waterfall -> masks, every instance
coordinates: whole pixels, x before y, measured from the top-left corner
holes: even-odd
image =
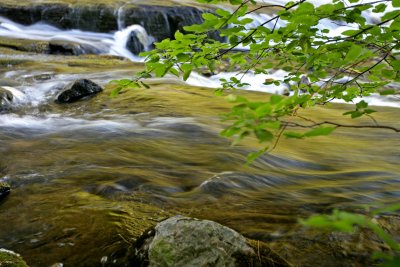
[[[148,51],[154,39],[148,35],[146,31],[142,26],[138,25],[132,25],[120,31],[119,31],[114,34],[114,40],[113,44],[110,49],[110,54],[115,55],[122,56],[130,59],[134,61],[142,61],[142,59],[135,55],[129,50],[127,46],[131,38],[134,38],[136,42],[134,46],[139,46],[143,47],[142,51]]]
[[[62,30],[52,26],[42,23],[37,23],[29,26],[25,26],[11,21],[0,16],[0,36],[8,38],[19,39],[43,41],[48,41],[51,43],[71,43],[76,45],[75,52],[78,54],[88,53],[103,54],[110,54],[128,58],[134,61],[142,61],[142,59],[132,53],[127,47],[128,41],[131,39],[132,46],[140,47],[141,49],[137,48],[136,55],[140,52],[149,50],[154,39],[148,35],[145,29],[139,25],[132,25],[113,34],[111,33],[100,33],[77,30]]]
[[[125,28],[125,16],[124,5],[122,5],[122,6],[118,8],[116,12],[117,14],[117,20],[118,30],[121,30]]]

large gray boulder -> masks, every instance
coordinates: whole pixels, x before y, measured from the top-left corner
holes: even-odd
[[[176,267],[185,266],[255,266],[283,266],[278,263],[275,265],[267,263],[260,258],[242,235],[231,229],[215,222],[207,220],[201,220],[180,216],[175,216],[157,224],[153,230],[148,231],[138,240],[133,261],[133,266],[172,266]]]
[[[93,95],[98,93],[102,91],[102,87],[90,80],[86,79],[80,79],[75,81],[75,82],[71,84],[66,86],[56,97],[56,102],[59,103],[71,103],[79,100],[85,97]]]

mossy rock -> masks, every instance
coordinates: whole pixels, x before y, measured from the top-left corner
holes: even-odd
[[[28,267],[27,263],[26,263],[20,255],[12,251],[4,249],[0,249],[0,266],[3,267]]]
[[[158,224],[152,229],[147,231],[137,241],[135,251],[131,262],[133,266],[233,266],[264,266],[287,267],[292,266],[281,258],[265,245],[260,246],[256,241],[250,242],[244,237],[232,229],[212,221],[206,220],[201,220],[180,216],[174,216]]]

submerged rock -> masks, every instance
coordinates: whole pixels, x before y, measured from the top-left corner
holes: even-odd
[[[70,42],[56,41],[51,41],[48,46],[48,54],[65,55],[72,55],[93,54],[100,54],[101,52],[100,50],[95,47],[92,46],[87,44],[82,44]]]
[[[11,188],[9,184],[4,182],[0,182],[0,200],[2,199],[10,193],[11,189]],[[1,267],[1,263],[0,265]]]
[[[28,267],[27,263],[24,261],[20,255],[12,251],[1,248],[0,249],[0,266],[3,267]]]
[[[132,264],[135,266],[288,266],[275,261],[267,262],[256,254],[255,250],[247,243],[246,238],[235,231],[229,228],[212,221],[206,220],[201,220],[180,216],[175,216],[157,224],[153,230],[148,231],[138,240],[136,250]]]
[[[11,103],[13,99],[13,95],[10,91],[5,89],[6,88],[0,87],[0,111],[2,111],[8,109],[10,107],[10,103]]]
[[[129,35],[129,37],[126,44],[126,48],[134,54],[137,55],[142,52],[145,51],[145,47],[141,40],[140,39],[140,32],[136,31],[138,30],[133,30]]]
[[[12,103],[16,101],[21,100],[25,97],[24,93],[17,89],[13,87],[7,86],[4,86],[0,87],[0,112],[2,111],[11,109],[12,105]]]
[[[102,91],[102,87],[90,80],[86,79],[80,79],[78,80],[77,80],[71,85],[66,86],[56,97],[56,102],[59,103],[71,103],[79,100],[85,97],[96,94]]]

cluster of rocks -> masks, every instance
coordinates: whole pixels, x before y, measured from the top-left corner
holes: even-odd
[[[200,220],[192,218],[180,216],[175,216],[161,222],[151,229],[145,232],[137,241],[135,245],[135,249],[128,262],[128,266],[180,267],[187,266],[219,266],[242,267],[250,266],[254,267],[263,266],[287,267],[291,265],[270,250],[265,256],[265,250],[261,256],[259,248],[255,249],[247,239],[235,231],[229,228],[215,222],[207,220]],[[0,248],[0,266],[4,266],[27,267],[28,266],[18,253]],[[103,267],[106,261],[102,258],[101,262]],[[62,266],[61,262],[51,266]]]
[[[71,103],[94,95],[103,91],[102,87],[94,82],[88,79],[79,79],[75,81],[62,88],[59,93],[55,97],[55,102],[60,104],[65,103]],[[4,87],[0,87],[0,112],[6,112],[12,109],[13,103],[17,99],[21,99],[24,95],[22,92],[15,88],[7,86],[2,86]]]

